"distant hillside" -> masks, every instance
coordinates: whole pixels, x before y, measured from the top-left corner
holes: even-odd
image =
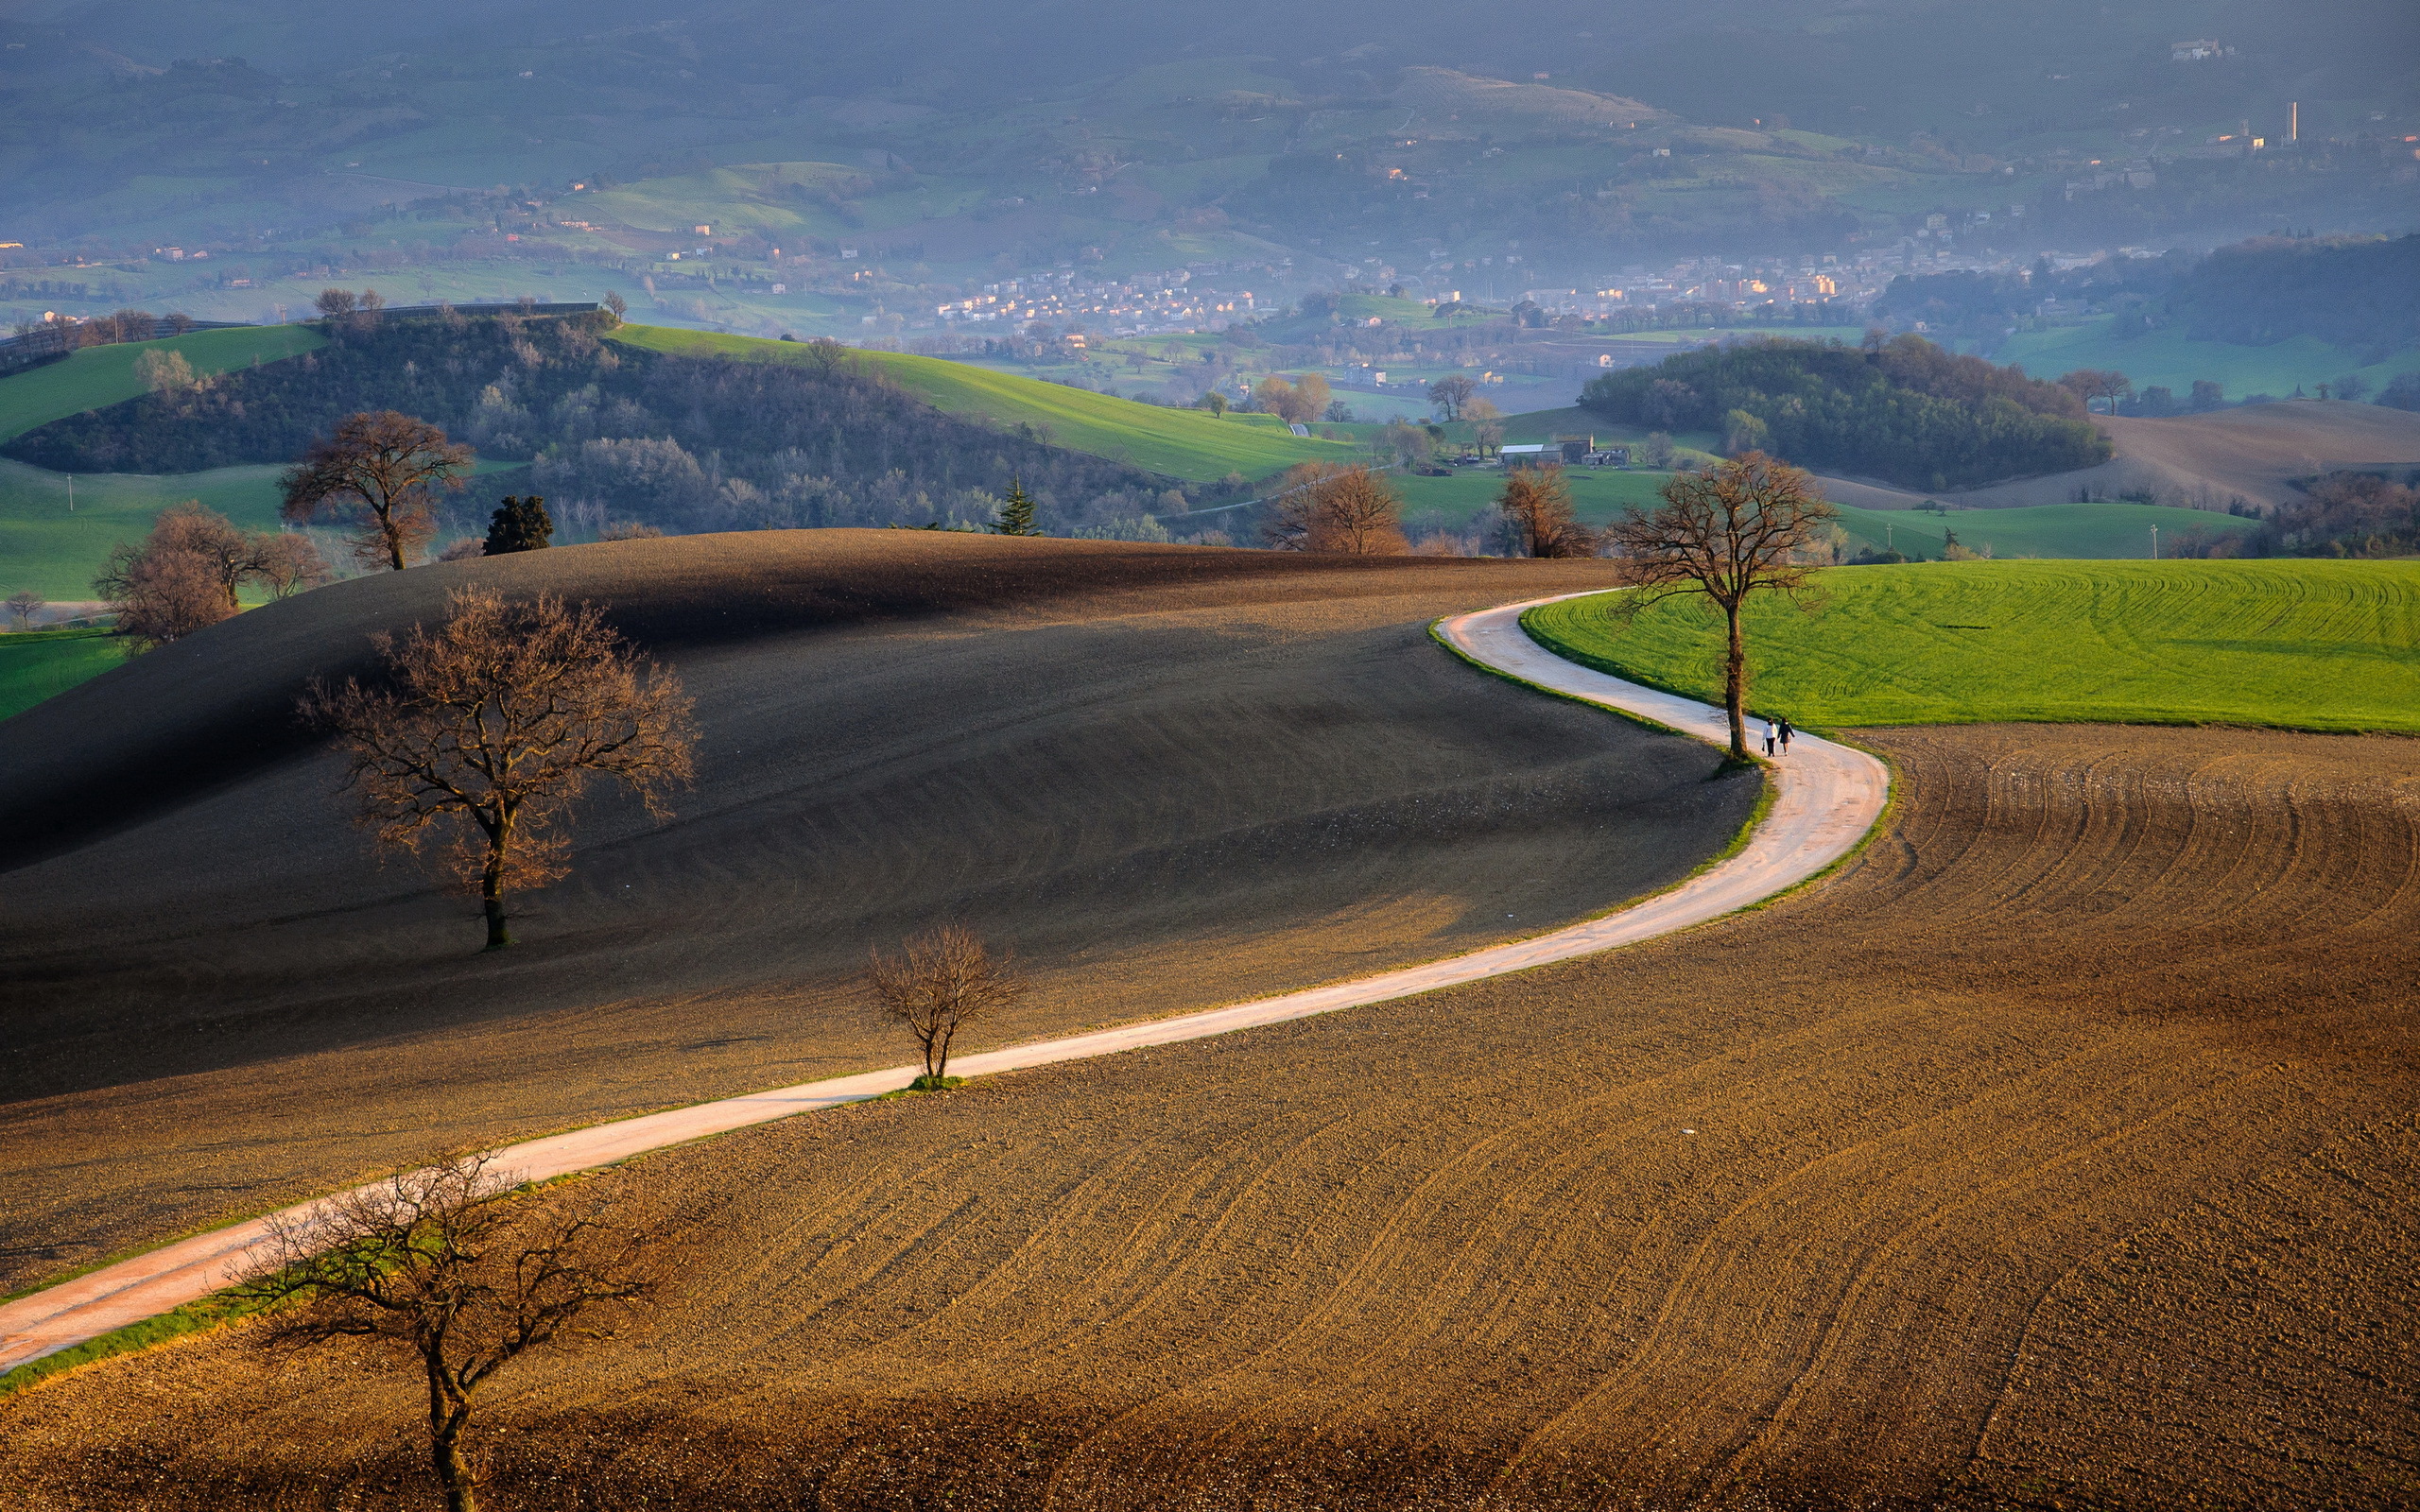
[[[2083,404],[2066,390],[1972,357],[1955,357],[1917,336],[1900,336],[1875,351],[1807,341],[1771,339],[1676,354],[1660,364],[1610,373],[1589,382],[1581,405],[1613,421],[1673,431],[1713,431],[1813,469],[1868,475],[1920,489],[1945,489],[2093,466],[2108,458],[2112,448],[2083,417]]]
[[[2398,238],[2265,238],[2217,250],[2182,277],[2169,300],[2172,313],[2196,339],[2262,345],[2306,335],[2340,345],[2386,352],[2420,341],[2420,233]]]
[[[229,373],[197,394],[144,396],[41,425],[0,450],[15,459],[63,472],[173,473],[290,459],[346,413],[390,407],[428,419],[493,457],[532,458],[535,484],[558,503],[683,530],[987,520],[1013,478],[1037,496],[1048,524],[1062,530],[1163,507],[1164,481],[1151,472],[943,413],[834,348],[818,348],[811,363],[750,363],[605,341],[606,317],[388,317],[364,328],[337,327],[318,351]]]
[[[1202,410],[1167,408],[934,357],[866,351],[854,356],[862,367],[949,413],[1028,430],[1048,442],[1180,479],[1211,482],[1235,472],[1254,479],[1306,460],[1346,460],[1355,455],[1354,448],[1323,439],[1295,438],[1280,423],[1267,416],[1215,417]],[[667,353],[794,364],[820,361],[820,349],[806,344],[648,326],[629,326],[616,333],[614,340]]]
[[[1955,500],[1963,506],[1992,508],[2062,504],[2082,497],[2101,500],[2138,499],[2202,509],[2225,509],[2237,500],[2260,507],[2292,504],[2304,497],[2302,483],[2332,471],[2353,470],[2404,477],[2420,469],[2420,415],[2373,404],[2290,401],[2229,408],[2205,415],[2165,419],[2096,416],[2094,423],[2114,443],[2115,456],[2093,468],[1959,491]],[[1834,498],[1885,510],[1923,504],[1925,494],[1826,481]]]

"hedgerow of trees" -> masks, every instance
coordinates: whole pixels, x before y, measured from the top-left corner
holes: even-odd
[[[1669,431],[1747,432],[1747,442],[1804,467],[1870,475],[1912,487],[1941,489],[2084,468],[2109,459],[2112,446],[2084,418],[2083,402],[2070,390],[1976,358],[1952,355],[1920,337],[1905,335],[1858,347],[1789,339],[1765,339],[1676,354],[1658,365],[1608,373],[1592,381],[1582,392],[1582,406],[1616,422]]]
[[[1021,478],[1044,526],[1056,531],[1171,507],[1166,482],[1140,470],[1057,447],[1033,432],[995,430],[940,412],[832,349],[825,362],[779,363],[675,357],[600,339],[613,316],[405,315],[356,305],[324,322],[330,344],[311,352],[223,375],[205,387],[156,393],[43,426],[0,449],[0,455],[63,471],[178,472],[247,463],[288,462],[353,413],[396,411],[426,421],[490,458],[531,458],[536,488],[551,501],[558,523],[582,523],[593,534],[617,520],[681,531],[889,524],[980,525],[994,519],[1011,482]],[[459,530],[484,529],[483,518],[448,522]]]

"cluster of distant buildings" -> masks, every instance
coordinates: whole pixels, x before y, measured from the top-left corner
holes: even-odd
[[[1192,289],[1196,270],[1189,267],[1138,274],[1120,279],[1085,278],[1070,268],[982,284],[980,292],[936,304],[934,314],[946,326],[971,326],[989,322],[1074,324],[1094,328],[1100,335],[1128,336],[1220,329],[1266,311],[1251,290],[1220,291]]]

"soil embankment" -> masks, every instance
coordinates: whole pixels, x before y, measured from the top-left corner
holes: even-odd
[[[2412,1334],[2420,1323],[2420,1057],[2410,944],[2420,917],[2420,745],[2396,739],[2069,727],[1880,731],[1905,784],[1894,829],[1834,883],[1713,929],[1403,1004],[983,1083],[945,1098],[861,1106],[655,1157],[608,1177],[638,1205],[699,1220],[653,1323],[625,1338],[515,1368],[488,1410],[499,1506],[1863,1506],[2399,1507],[2420,1473]],[[0,1407],[0,1477],[33,1505],[268,1506],[301,1492],[376,1508],[426,1499],[409,1372],[336,1356],[259,1355],[239,1332],[93,1368]]]
[[[0,1116],[0,1289],[36,1280],[117,1249],[278,1204],[449,1145],[494,1142],[913,1058],[856,1001],[849,984],[869,947],[954,916],[1017,950],[1038,976],[1033,1000],[960,1050],[1269,994],[1530,935],[1678,879],[1735,833],[1755,799],[1754,779],[1715,780],[1715,752],[1472,672],[1426,641],[1436,615],[1608,580],[1604,564],[1316,559],[1279,554],[895,532],[796,532],[588,546],[363,580],[248,614],[0,726],[14,868],[0,935],[9,1095]],[[592,805],[572,878],[520,903],[520,948],[483,957],[470,910],[407,866],[377,867],[334,800],[337,764],[290,724],[291,698],[311,674],[358,664],[371,630],[439,612],[447,587],[478,578],[595,599],[682,676],[700,706],[700,783],[663,827],[607,800]]]

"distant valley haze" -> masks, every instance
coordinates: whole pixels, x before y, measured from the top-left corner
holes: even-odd
[[[16,320],[138,305],[250,322],[293,318],[321,283],[376,284],[391,302],[625,294],[661,323],[884,340],[996,314],[1003,282],[1063,273],[1133,283],[1138,329],[1225,325],[1316,289],[1385,289],[1508,308],[1537,290],[1585,303],[1692,258],[1735,265],[1719,298],[1820,301],[1814,270],[1890,254],[1901,269],[2056,253],[2211,246],[2275,231],[2389,232],[2420,229],[2420,11],[2385,0],[2298,6],[2029,0],[2000,5],[1844,0],[1360,5],[968,4],[930,0],[881,7],[525,2],[365,8],[305,0],[26,0],[1,19],[0,310]]]

